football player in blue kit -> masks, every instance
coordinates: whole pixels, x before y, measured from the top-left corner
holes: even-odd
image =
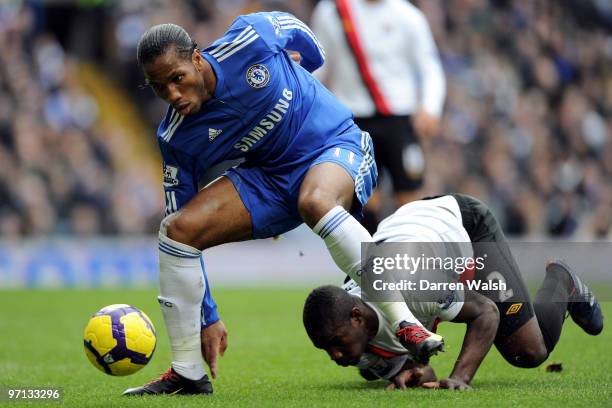
[[[160,294],[158,298],[169,335],[172,352],[172,365],[163,376],[143,386],[126,390],[125,395],[162,394],[210,394],[212,386],[205,372],[202,353],[215,379],[217,372],[216,359],[227,347],[227,332],[219,317],[206,280],[201,251],[214,246],[235,241],[272,237],[293,229],[304,222],[323,239],[334,261],[351,278],[358,279],[361,267],[361,242],[372,242],[372,237],[353,216],[359,216],[376,183],[377,173],[370,136],[354,125],[351,112],[309,74],[324,63],[324,52],[309,28],[289,13],[272,12],[238,16],[223,37],[201,51],[183,28],[172,24],[154,26],[144,33],[138,45],[138,62],[155,94],[170,105],[156,133],[163,159],[163,180],[167,209],[159,234]],[[403,302],[382,302],[377,305],[392,323],[398,339],[415,355],[424,359],[443,346],[443,338],[424,329]],[[244,163],[231,169],[199,191],[198,181],[206,170],[219,162],[244,157]],[[299,52],[300,65],[291,60],[287,50]]]

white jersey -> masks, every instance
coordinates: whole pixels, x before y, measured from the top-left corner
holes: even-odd
[[[366,351],[361,357],[357,366],[362,369],[367,369],[380,378],[392,379],[408,361],[412,361],[413,357],[407,349],[403,347],[393,331],[392,324],[373,303],[366,302],[375,312],[378,318],[379,326],[376,335],[368,344]],[[426,302],[410,303],[409,307],[417,319],[430,331],[434,329],[439,321],[451,321],[458,315],[463,305],[463,293],[458,291],[456,300],[446,306],[436,302]],[[348,291],[351,295],[361,297],[361,288],[356,285]]]
[[[437,49],[427,22],[421,11],[405,0],[381,0],[377,1],[357,0],[349,0],[357,32],[371,72],[393,114],[398,115],[411,114],[421,108],[432,115],[440,116],[443,108],[445,93],[445,80]],[[376,111],[375,106],[361,77],[358,66],[345,37],[334,1],[325,0],[318,3],[311,18],[311,26],[320,42],[327,51],[326,62],[314,75],[323,80],[333,93],[352,110],[356,117],[372,117]]]
[[[404,205],[393,214],[381,222],[373,238],[377,242],[470,242],[470,238],[462,223],[461,213],[457,202],[453,196],[444,196],[436,199],[417,201]],[[380,378],[392,379],[408,360],[412,360],[412,356],[401,344],[396,337],[391,324],[373,303],[367,303],[377,314],[379,326],[376,336],[369,342],[366,352],[361,357],[358,367],[369,370]],[[447,303],[429,302],[407,302],[408,307],[425,328],[433,331],[438,322],[453,320],[463,308],[464,293],[460,289],[453,292],[453,300]],[[361,297],[361,289],[354,281],[350,281],[342,287],[352,295]],[[471,245],[461,247],[464,251],[463,256],[472,258]]]
[[[379,223],[377,230],[373,237],[374,242],[471,242],[469,235],[463,226],[461,214],[458,203],[453,196],[447,195],[435,199],[415,201],[404,205],[388,217]],[[465,256],[472,256],[471,252]]]

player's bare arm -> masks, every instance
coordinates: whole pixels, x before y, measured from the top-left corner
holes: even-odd
[[[443,388],[464,390],[470,388],[470,384],[478,368],[493,344],[499,323],[499,312],[494,302],[484,296],[472,291],[467,291],[464,304],[459,314],[452,322],[467,323],[467,329],[459,356],[450,376],[438,382],[429,382],[423,385],[427,388]]]

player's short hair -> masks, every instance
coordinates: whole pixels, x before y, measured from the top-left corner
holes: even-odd
[[[335,330],[348,323],[351,317],[351,311],[356,304],[355,298],[340,287],[329,285],[315,288],[308,296],[305,302],[303,313],[303,323],[307,332],[311,340],[315,341],[332,336]]]
[[[153,60],[173,47],[177,53],[181,58],[187,58],[191,56],[197,45],[183,28],[175,24],[167,23],[154,26],[148,29],[141,37],[137,46],[137,60],[139,65],[142,66],[153,61]]]

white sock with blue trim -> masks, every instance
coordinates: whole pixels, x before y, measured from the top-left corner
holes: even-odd
[[[361,282],[358,273],[361,267],[361,242],[374,242],[368,231],[340,205],[333,208],[314,226],[313,231],[323,239],[334,261],[340,269],[357,282]]]
[[[160,294],[158,298],[170,340],[173,361],[172,366],[177,373],[192,380],[197,380],[203,377],[205,372],[201,350],[200,332],[201,328],[201,304],[206,289],[200,262],[201,252],[197,249],[170,239],[161,231],[159,237]]]
[[[361,280],[359,274],[361,266],[361,242],[373,242],[372,236],[362,225],[341,206],[337,206],[332,209],[314,226],[313,231],[323,239],[333,259],[339,268],[359,284]],[[422,324],[418,321],[404,302],[374,302],[392,324],[392,328],[396,331],[402,321],[406,321],[422,327]]]

